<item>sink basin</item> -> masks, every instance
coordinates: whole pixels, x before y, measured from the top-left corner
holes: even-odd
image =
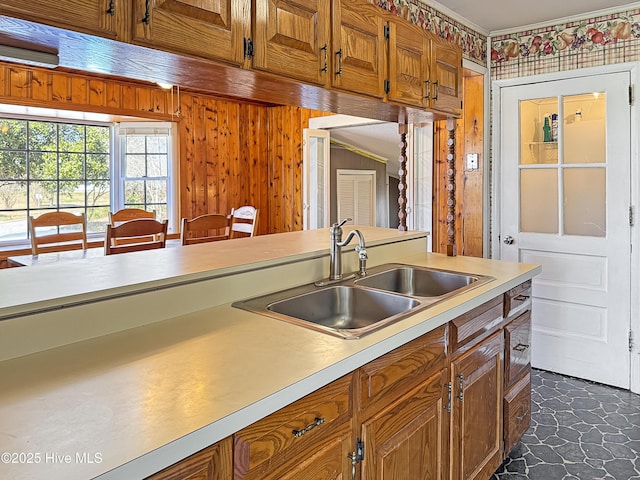
[[[232,306],[347,339],[355,339],[420,311],[446,299],[492,280],[492,277],[400,264],[386,264],[371,268],[365,277],[348,276],[338,283],[320,287],[310,284],[233,303]]]
[[[474,287],[492,279],[491,277],[420,267],[404,265],[397,265],[379,273],[375,273],[355,281],[358,286],[399,293],[405,295],[419,297],[441,297]]]
[[[406,313],[421,306],[421,302],[413,298],[385,292],[360,288],[352,286],[339,285],[322,288],[310,286],[286,291],[240,302],[235,302],[233,306],[260,313],[345,338],[358,338],[363,335],[399,319]]]

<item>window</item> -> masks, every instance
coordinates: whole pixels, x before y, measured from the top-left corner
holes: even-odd
[[[88,234],[101,235],[105,230],[109,212],[128,207],[134,207],[155,210],[159,219],[169,218],[171,226],[175,226],[176,208],[171,204],[177,197],[173,180],[175,143],[171,124],[145,123],[114,129],[114,124],[86,124],[38,119],[0,118],[0,244],[23,244],[28,240],[27,217],[40,215],[48,211],[66,211],[76,214],[85,213]],[[118,131],[121,142],[114,142],[114,131]]]

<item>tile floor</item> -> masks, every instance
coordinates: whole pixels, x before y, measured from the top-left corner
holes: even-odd
[[[532,421],[529,429],[491,480],[640,480],[640,396],[626,391],[545,371],[532,370]]]

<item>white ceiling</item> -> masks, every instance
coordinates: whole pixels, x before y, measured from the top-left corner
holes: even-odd
[[[431,4],[440,11],[439,5],[445,7],[443,13],[447,14],[447,9],[466,19],[482,29],[487,33],[541,23],[549,23],[555,20],[596,11],[630,5],[638,7],[638,2],[632,3],[628,1],[612,0],[539,0],[532,1],[514,0],[444,0],[434,1],[426,0],[427,4]]]

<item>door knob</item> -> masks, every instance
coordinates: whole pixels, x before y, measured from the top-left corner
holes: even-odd
[[[509,245],[513,244],[515,240],[514,239],[512,236],[508,235],[506,237],[505,235],[503,242],[508,245]]]

